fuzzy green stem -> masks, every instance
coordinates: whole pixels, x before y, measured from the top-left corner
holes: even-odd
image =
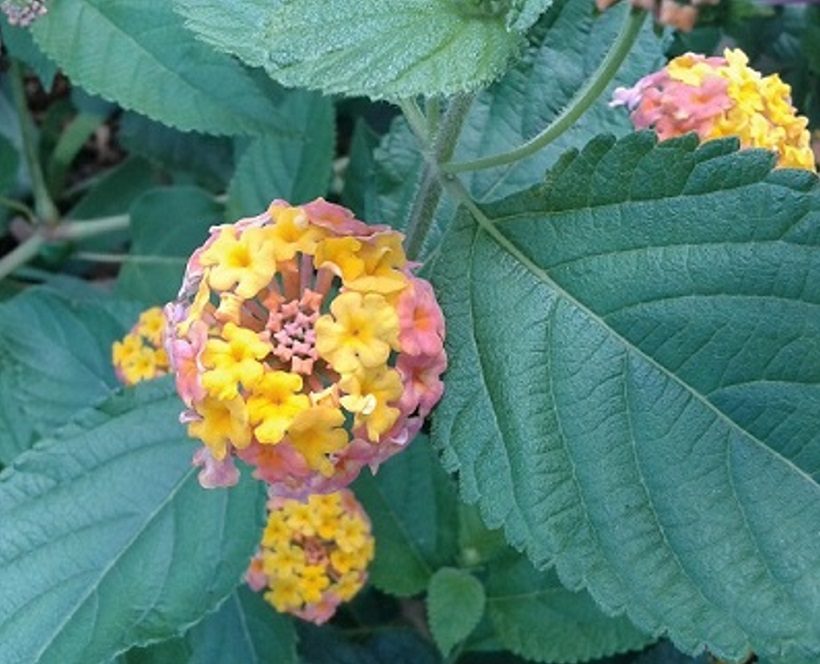
[[[411,261],[417,257],[432,226],[442,193],[441,176],[438,164],[451,158],[456,146],[462,126],[472,102],[472,96],[460,95],[452,99],[439,125],[436,135],[432,140],[425,124],[417,131],[412,121],[407,118],[423,146],[425,157],[419,188],[414,199],[407,227],[406,252]]]
[[[422,144],[425,151],[430,148],[430,136],[427,121],[415,100],[410,98],[399,100],[398,104],[413,132]]]
[[[25,160],[27,165],[33,193],[35,211],[38,218],[50,225],[55,225],[59,219],[59,213],[49,194],[38,155],[36,128],[29,112],[24,86],[22,68],[17,60],[12,60],[9,71],[12,95],[18,116]]]
[[[73,259],[91,262],[117,264],[127,264],[125,263],[140,264],[173,265],[184,265],[188,259],[182,257],[168,256],[125,254],[94,252],[77,252],[72,255]]]
[[[630,52],[640,32],[646,13],[642,10],[630,10],[619,34],[606,56],[596,71],[579,91],[570,103],[554,120],[551,124],[535,137],[511,151],[464,162],[443,164],[442,171],[452,173],[481,170],[505,165],[519,161],[533,155],[567,131],[598,98],[610,83]]]

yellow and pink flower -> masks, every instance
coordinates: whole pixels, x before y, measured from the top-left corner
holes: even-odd
[[[252,560],[246,575],[246,581],[254,591],[264,591],[264,598],[278,610],[321,625],[331,618],[340,604],[352,599],[366,583],[368,566],[374,555],[374,543],[369,518],[352,493],[347,489],[331,494],[310,496],[305,502],[283,498],[271,498],[267,523],[260,546]]]
[[[709,57],[688,53],[671,60],[666,67],[643,78],[633,88],[616,88],[611,106],[626,106],[636,129],[654,129],[661,141],[695,131],[702,141],[731,136],[738,137],[742,148],[764,148],[777,154],[777,166],[815,170],[815,159],[811,149],[807,118],[798,115],[791,102],[790,87],[776,74],[764,76],[748,66],[748,58],[740,49],[725,49],[723,57]]]
[[[195,463],[203,467],[199,478],[206,487],[235,484],[238,475],[233,460],[237,456],[254,467],[255,476],[269,483],[274,495],[298,497],[335,491],[349,484],[366,464],[375,470],[381,462],[405,447],[442,394],[441,373],[445,370],[444,321],[430,284],[416,276],[402,249],[403,235],[384,226],[368,226],[344,208],[320,199],[299,207],[275,200],[263,215],[212,228],[210,237],[191,257],[178,299],[166,306],[166,343],[179,394],[188,408],[182,416],[190,433],[206,446],[196,454]]]
[[[169,370],[168,356],[163,346],[163,333],[165,325],[162,308],[154,307],[141,313],[137,322],[123,339],[115,342],[112,347],[112,361],[117,378],[124,384],[129,386],[167,374]]]

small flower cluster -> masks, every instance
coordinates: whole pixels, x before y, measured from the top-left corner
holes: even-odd
[[[112,349],[112,362],[118,379],[126,385],[133,385],[144,380],[149,380],[167,374],[169,370],[169,360],[163,345],[163,336],[165,321],[162,308],[154,307],[143,312],[134,326],[122,340],[114,343]]]
[[[0,5],[0,9],[7,17],[10,24],[14,26],[26,27],[48,11],[44,0],[4,0]]]
[[[790,87],[776,74],[764,76],[748,66],[748,57],[740,50],[725,49],[723,57],[707,57],[690,53],[675,58],[663,69],[643,78],[633,88],[616,88],[611,106],[627,106],[634,126],[639,129],[653,128],[661,140],[696,131],[702,141],[737,135],[743,148],[764,148],[777,153],[779,167],[816,169],[805,118],[797,115],[790,98]]]
[[[310,496],[306,502],[283,498],[272,498],[269,503],[269,515],[262,541],[246,575],[249,586],[256,591],[267,589],[264,598],[280,612],[287,612],[318,624],[324,623],[334,614],[339,604],[352,599],[368,580],[366,570],[374,554],[374,542],[368,517],[350,490],[344,489],[336,493]]]
[[[370,226],[356,219],[349,210],[320,199],[299,207],[277,200],[260,216],[212,228],[210,237],[190,258],[178,300],[166,306],[166,345],[180,396],[188,407],[182,417],[190,434],[205,443],[195,457],[203,487],[228,486],[238,481],[233,454],[254,467],[254,476],[267,482],[273,495],[302,498],[313,493],[330,493],[348,485],[366,464],[375,469],[384,460],[405,447],[442,394],[441,374],[446,366],[443,318],[429,283],[415,276],[402,248],[403,235],[384,226]]]

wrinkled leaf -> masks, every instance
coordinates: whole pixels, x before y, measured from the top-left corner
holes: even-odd
[[[667,630],[680,649],[696,653],[704,643],[716,654],[734,660],[751,649],[763,654],[820,652],[820,486],[820,250],[820,189],[815,176],[805,171],[771,171],[772,158],[762,151],[735,152],[732,141],[711,142],[696,150],[692,137],[659,145],[645,132],[621,140],[599,137],[579,153],[569,152],[547,176],[546,184],[487,208],[488,221],[462,212],[445,242],[433,275],[448,322],[446,391],[434,420],[434,437],[449,470],[458,471],[463,498],[478,503],[489,527],[503,526],[511,544],[525,549],[536,564],[555,563],[562,582],[574,590],[585,586],[609,614],[626,613],[641,630],[651,634]]]
[[[432,634],[443,655],[448,655],[455,646],[465,640],[477,626],[484,612],[486,598],[484,589],[480,581],[465,570],[453,568],[442,568],[435,573],[430,581],[427,598],[428,618]]]
[[[70,425],[23,455],[0,474],[0,517],[3,523],[3,537],[0,541],[0,660],[6,662],[78,662],[105,661],[130,646],[168,638],[184,630],[227,595],[239,581],[261,531],[261,485],[248,477],[231,491],[201,489],[190,460],[194,446],[177,420],[180,405],[170,380],[162,380],[116,395],[94,410],[84,411]]]
[[[353,96],[368,96],[374,99],[405,97],[421,94],[447,94],[474,89],[497,78],[520,48],[522,39],[515,33],[507,31],[503,16],[477,11],[469,1],[447,0],[312,0],[267,3],[256,0],[237,10],[218,0],[175,0],[175,6],[188,20],[188,26],[216,48],[238,56],[253,66],[263,66],[273,78],[287,86],[304,87]]]
[[[72,0],[52,3],[47,14],[35,22],[31,31],[38,46],[55,61],[72,81],[89,91],[156,120],[180,129],[219,134],[257,133],[287,129],[272,104],[238,63],[198,42],[166,3],[137,3],[127,0]]]

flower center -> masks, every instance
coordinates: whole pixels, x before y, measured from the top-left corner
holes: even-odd
[[[318,359],[318,353],[315,348],[315,333],[314,326],[319,316],[321,296],[307,289],[300,299],[280,304],[275,311],[270,311],[267,327],[272,333],[273,353],[282,363],[290,363],[292,371],[308,375],[313,372],[313,363]]]

